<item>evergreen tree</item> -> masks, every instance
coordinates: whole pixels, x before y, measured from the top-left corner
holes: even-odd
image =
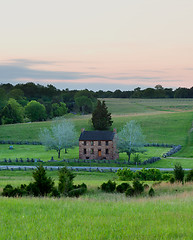
[[[54,186],[54,182],[51,177],[47,177],[46,171],[42,165],[38,166],[37,165],[37,169],[33,171],[33,177],[35,181],[32,183],[32,187],[34,196],[44,196],[51,192]]]
[[[105,103],[105,101],[100,102],[99,99],[95,110],[93,111],[91,121],[92,119],[92,123],[95,130],[107,130],[111,126],[113,122],[111,118],[111,113],[108,112],[108,109]]]

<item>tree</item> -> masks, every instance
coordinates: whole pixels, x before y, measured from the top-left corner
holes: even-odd
[[[182,164],[177,163],[176,165],[175,163],[174,172],[174,176],[176,181],[181,182],[183,183],[184,177],[184,171],[181,165]]]
[[[66,114],[68,110],[65,103],[61,102],[59,103],[61,104],[55,103],[52,104],[53,117],[57,117],[62,116]]]
[[[45,145],[47,149],[53,149],[57,151],[58,153],[58,158],[60,158],[60,154],[62,149],[67,149],[72,147],[76,145],[77,143],[77,135],[73,124],[69,121],[65,119],[63,120],[61,120],[53,121],[51,128],[52,129],[45,129],[41,131],[40,135],[40,139],[43,145]]]
[[[29,102],[25,108],[25,111],[26,115],[32,122],[37,121],[41,121],[46,119],[46,110],[44,105],[34,100],[33,100]]]
[[[35,197],[36,196],[44,196],[51,192],[52,191],[54,186],[54,182],[51,177],[47,177],[46,172],[46,171],[42,165],[39,165],[35,171],[34,169],[33,176],[34,180],[35,180],[30,186]]]
[[[77,106],[82,113],[83,115],[86,111],[86,113],[91,113],[93,109],[93,103],[91,99],[86,96],[79,96],[81,97],[76,97],[75,100],[75,102]]]
[[[6,105],[3,109],[1,113],[2,117],[2,122],[5,124],[11,124],[23,122],[24,110],[22,106],[14,99],[10,98]]]
[[[108,112],[108,109],[105,103],[105,101],[102,101],[102,103],[98,100],[97,106],[96,107],[92,114],[92,118],[91,118],[93,126],[95,130],[105,130],[109,129],[110,125],[111,127],[113,122],[111,119],[111,113]]]
[[[128,156],[128,162],[130,162],[130,155],[138,152],[144,152],[144,145],[145,141],[144,140],[144,136],[141,129],[140,125],[136,123],[137,122],[133,120],[131,121],[126,123],[126,124],[123,128],[118,134],[117,143],[118,148],[120,152],[126,152]]]
[[[60,193],[66,196],[69,194],[67,193],[73,189],[73,180],[75,176],[70,170],[65,167],[59,170],[59,180],[58,189]]]

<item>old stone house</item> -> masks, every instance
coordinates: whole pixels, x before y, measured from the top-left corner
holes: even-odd
[[[116,141],[115,137],[116,135],[116,130],[112,131],[85,131],[83,128],[79,139],[79,159],[101,159],[114,160],[119,158],[119,155],[116,146]]]

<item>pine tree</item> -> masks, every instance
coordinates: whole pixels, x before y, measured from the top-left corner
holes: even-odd
[[[99,99],[96,107],[92,114],[92,118],[91,118],[93,126],[95,130],[107,130],[111,126],[113,122],[111,118],[111,113],[108,112],[108,109],[105,103],[105,101],[100,102]]]

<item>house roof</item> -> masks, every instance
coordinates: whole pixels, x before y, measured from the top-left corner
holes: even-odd
[[[96,130],[98,131],[83,131],[80,136],[79,141],[90,141],[88,140],[93,141],[112,141],[114,137],[115,133],[111,131],[102,131]]]

